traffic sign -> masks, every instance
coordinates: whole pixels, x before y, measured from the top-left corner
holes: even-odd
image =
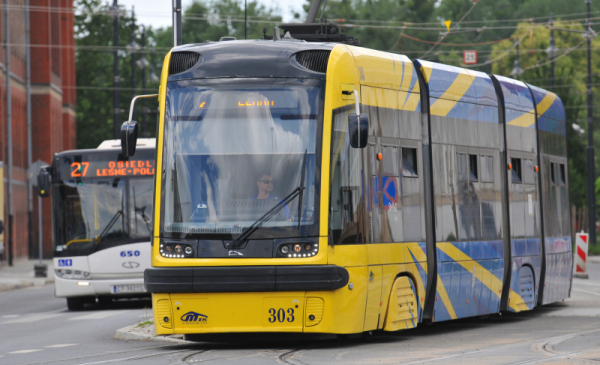
[[[466,64],[476,64],[477,62],[477,51],[469,50],[471,51],[463,51],[463,63]]]

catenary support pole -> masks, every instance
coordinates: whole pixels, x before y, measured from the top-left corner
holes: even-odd
[[[555,63],[554,59],[555,51],[554,25],[554,22],[552,14],[550,16],[550,24],[551,28],[550,35],[550,39],[549,54],[551,62],[550,65],[550,74],[552,91],[554,91],[555,85]]]
[[[589,220],[589,232],[590,244],[595,245],[596,243],[596,206],[595,183],[595,162],[593,138],[593,105],[592,82],[591,46],[593,34],[591,27],[591,0],[586,0],[587,8],[587,67],[588,71],[587,84],[588,118],[588,136],[587,159],[588,166],[587,170],[587,180]]]
[[[131,82],[132,94],[131,98],[133,99],[136,95],[136,85],[135,81],[136,67],[136,55],[137,47],[135,41],[135,17],[134,6],[132,6],[132,10],[131,35],[131,45],[130,43],[131,51],[130,49],[131,57]],[[132,120],[135,120],[135,108],[133,112]]]
[[[119,99],[119,64],[118,55],[119,35],[119,17],[118,0],[113,0],[112,12],[113,20],[113,107],[114,111],[113,116],[114,138],[119,140],[120,133],[119,116],[120,112]]]
[[[181,0],[173,0],[173,45],[174,47],[178,46],[182,44],[182,28],[181,30],[182,22],[182,9]]]
[[[142,137],[146,137],[146,103],[145,98],[142,101],[142,124],[141,133]],[[146,37],[145,26],[142,25],[141,42],[141,55],[140,60],[144,61],[146,56],[145,48],[146,46]],[[146,85],[146,65],[144,64],[141,68],[141,79],[142,95],[147,91],[145,91]]]
[[[12,106],[11,83],[11,55],[10,44],[9,1],[5,0],[4,2],[5,8],[4,18],[5,32],[5,42],[6,62],[5,66],[6,88],[6,117],[7,139],[7,160],[8,210],[8,217],[7,232],[5,232],[5,238],[8,234],[8,265],[13,266],[13,258],[14,252],[12,232],[13,214],[13,203],[12,180]]]

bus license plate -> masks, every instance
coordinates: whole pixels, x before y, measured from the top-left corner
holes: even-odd
[[[114,294],[123,293],[141,293],[146,292],[146,291],[143,284],[137,284],[133,285],[117,285],[113,286],[113,292]]]

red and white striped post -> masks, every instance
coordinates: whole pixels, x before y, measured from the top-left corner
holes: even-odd
[[[576,250],[577,252],[575,262],[576,266],[574,277],[588,279],[587,268],[588,242],[588,234],[582,232],[576,234]]]

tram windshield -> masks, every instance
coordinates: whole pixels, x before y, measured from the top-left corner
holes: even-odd
[[[176,81],[168,83],[164,156],[163,222],[161,235],[169,237],[226,238],[234,237],[279,204],[284,206],[274,216],[263,222],[261,227],[250,238],[290,237],[317,234],[318,178],[318,138],[321,129],[323,102],[324,82],[319,80],[265,79],[221,79],[212,81],[200,80]],[[286,200],[295,189],[301,192]]]
[[[137,160],[119,161],[117,152],[88,155],[67,155],[59,159],[60,166],[53,180],[54,238],[54,248],[55,256],[74,255],[86,255],[101,249],[134,242],[149,241],[151,236],[151,221],[154,186],[153,182],[154,166],[154,151],[148,152],[143,151],[135,156]]]

